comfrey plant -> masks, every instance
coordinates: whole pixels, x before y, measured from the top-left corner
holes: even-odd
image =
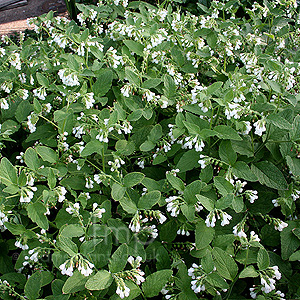
[[[1,299],[142,299],[155,298],[178,299],[299,299],[300,224],[299,219],[300,171],[300,107],[299,103],[300,73],[299,57],[300,35],[300,17],[296,1],[289,0],[263,1],[246,8],[237,1],[212,1],[209,8],[202,6],[203,14],[198,16],[182,12],[166,1],[158,7],[140,1],[106,0],[94,5],[78,5],[78,23],[50,14],[28,20],[37,35],[35,39],[22,35],[17,44],[4,35],[0,49],[0,156],[0,226],[1,234],[0,287]]]

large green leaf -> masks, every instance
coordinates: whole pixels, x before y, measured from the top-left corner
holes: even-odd
[[[93,277],[89,278],[85,285],[85,287],[89,290],[101,290],[105,289],[109,287],[113,281],[113,277],[112,277],[111,273],[105,270],[101,270],[97,272]]]
[[[185,172],[193,169],[199,167],[198,161],[199,159],[199,153],[194,150],[188,150],[183,154],[177,164],[176,169],[179,169],[181,173],[182,172]]]
[[[72,276],[67,279],[62,289],[62,291],[64,294],[68,294],[75,293],[84,289],[85,288],[85,284],[88,279],[89,278],[83,275],[77,270],[75,270]]]
[[[58,156],[56,152],[52,149],[48,147],[44,146],[38,146],[35,148],[38,155],[45,161],[52,163],[56,163],[58,159]]]
[[[196,248],[199,249],[203,249],[207,247],[210,244],[214,237],[215,231],[215,229],[211,227],[207,227],[204,221],[202,220],[197,223],[195,233],[195,240]]]
[[[145,296],[150,298],[153,297],[158,296],[160,292],[172,275],[172,270],[161,270],[153,273],[146,277],[146,279],[142,286],[143,291],[145,295]]]
[[[37,202],[28,204],[27,208],[28,215],[30,219],[43,229],[47,230],[49,227],[49,223],[47,218],[45,214],[47,211],[46,207],[45,206],[42,202],[38,201]]]
[[[263,161],[258,163],[252,164],[251,168],[252,172],[256,175],[260,183],[272,188],[280,190],[286,190],[288,187],[286,180],[281,171],[272,163],[268,161]]]
[[[118,248],[113,254],[110,260],[109,265],[109,269],[111,273],[116,273],[122,271],[125,267],[127,263],[128,253],[128,248],[126,244],[123,244],[118,247]]]
[[[130,187],[134,186],[138,184],[144,179],[145,175],[143,173],[137,172],[133,172],[124,176],[123,182],[125,187]]]
[[[139,209],[150,209],[157,203],[158,203],[161,197],[161,195],[160,191],[150,191],[144,195],[139,199],[138,206]]]
[[[231,145],[231,141],[229,140],[226,140],[222,141],[219,147],[219,155],[221,160],[226,163],[232,166],[236,162],[237,156],[236,152],[233,149]]]
[[[216,247],[214,247],[213,251],[212,251],[216,268],[219,275],[229,280],[234,280],[238,272],[238,267],[236,263],[232,257],[226,252],[220,248]]]
[[[140,43],[135,41],[129,40],[123,40],[124,44],[128,47],[130,51],[135,53],[141,56],[143,56],[144,46]]]
[[[104,96],[109,90],[110,89],[112,85],[113,75],[112,71],[109,69],[105,69],[98,77],[92,88],[94,93],[95,93],[95,96],[100,97]]]
[[[17,170],[16,169],[7,158],[5,158],[5,157],[1,159],[0,166],[0,181],[4,184],[8,186],[13,184],[17,184],[18,182]]]
[[[30,300],[34,300],[38,298],[39,298],[39,294],[42,286],[42,276],[40,272],[41,271],[36,271],[35,273],[31,275],[25,285],[24,290],[26,297]]]

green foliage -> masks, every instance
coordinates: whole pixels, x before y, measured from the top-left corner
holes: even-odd
[[[164,1],[161,5],[148,1],[107,0],[94,3],[67,1],[72,20],[54,16],[52,12],[29,21],[34,27],[36,34],[25,38],[21,34],[19,42],[4,36],[0,52],[0,230],[0,285],[1,299],[44,299],[48,300],[97,299],[157,299],[166,295],[166,299],[270,299],[299,299],[300,224],[299,219],[300,177],[300,116],[299,13],[294,0],[252,3],[248,1]]]

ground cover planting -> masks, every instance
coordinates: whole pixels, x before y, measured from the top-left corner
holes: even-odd
[[[212,1],[210,6],[199,5],[199,15],[194,15],[167,2],[157,6],[141,1],[109,0],[93,5],[77,4],[77,22],[54,16],[52,12],[28,21],[36,33],[30,37],[21,36],[17,42],[4,35],[0,49],[0,154],[0,287],[1,299],[45,299],[49,300],[100,299],[296,299],[300,296],[299,282],[300,238],[299,205],[300,189],[300,118],[299,114],[300,60],[300,18],[297,2],[280,0],[247,5],[238,1]]]

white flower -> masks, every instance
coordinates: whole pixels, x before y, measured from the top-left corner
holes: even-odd
[[[93,187],[94,182],[93,181],[89,176],[88,178],[87,176],[86,181],[85,187],[88,189],[92,189]]]
[[[159,214],[159,223],[162,224],[168,219],[164,216],[164,213],[163,215],[160,211]]]
[[[215,215],[212,211],[207,217],[205,221],[205,223],[207,227],[215,227],[216,219]]]
[[[281,231],[286,227],[288,227],[288,224],[282,221],[279,221],[275,226],[275,230]]]
[[[76,74],[71,72],[70,70],[64,69],[60,69],[58,73],[58,74],[64,85],[69,86],[75,86],[80,85],[80,83]]]
[[[198,162],[200,165],[203,170],[207,165],[207,160],[203,158],[205,158],[205,156],[201,154],[200,155],[200,160],[198,160]]]
[[[180,212],[180,202],[179,200],[180,198],[176,196],[170,196],[170,197],[165,199],[165,200],[167,203],[167,211],[171,212],[171,216],[173,217],[177,217]]]
[[[22,249],[22,250],[26,250],[29,249],[29,246],[26,244],[23,245],[20,241],[17,240],[15,243],[15,246]]]
[[[246,193],[246,194],[248,197],[250,203],[254,203],[254,201],[258,199],[258,194],[257,196],[258,192],[255,190],[248,190]]]
[[[71,263],[70,265],[67,269],[66,267],[66,263],[64,263],[60,265],[59,268],[61,271],[62,275],[66,275],[71,276],[73,275],[73,266]]]
[[[91,263],[85,260],[83,262],[83,260],[81,261],[80,262],[78,266],[78,272],[79,270],[81,274],[85,276],[89,276],[93,272],[92,268],[94,268],[94,265]]]
[[[265,120],[261,119],[262,120],[259,120],[253,124],[255,128],[255,132],[254,133],[260,136],[262,136],[262,133],[266,131],[266,129],[265,124],[266,124]]]
[[[66,46],[68,42],[68,41],[67,37],[60,34],[55,33],[52,37],[54,42],[58,44],[58,46],[64,49]]]
[[[83,96],[83,101],[85,104],[87,109],[88,109],[92,108],[95,102],[94,98],[94,94],[95,93],[91,92]]]
[[[224,226],[229,224],[231,219],[232,219],[232,216],[225,212],[221,212],[221,216],[220,216],[222,221],[221,222],[221,226]]]
[[[61,202],[65,200],[65,194],[67,193],[67,189],[66,191],[65,187],[60,186],[56,188],[56,190],[58,194],[58,201]]]
[[[0,101],[0,105],[1,109],[5,109],[5,110],[9,109],[9,105],[6,99],[5,98],[1,98]]]
[[[33,91],[34,96],[35,96],[41,100],[45,100],[46,95],[47,97],[46,89],[42,87],[41,88],[35,89]]]
[[[244,126],[244,131],[242,131],[243,136],[244,135],[248,135],[252,128],[251,123],[249,121],[245,121],[243,122]]]
[[[129,84],[127,84],[123,86],[120,90],[123,96],[125,97],[129,97],[131,92],[131,85]]]
[[[105,208],[99,208],[95,210],[94,215],[100,219],[102,218],[102,214],[106,212]]]
[[[13,67],[14,66],[17,70],[21,70],[21,65],[20,54],[15,52],[13,53],[12,54],[9,59],[9,61]]]
[[[130,293],[130,289],[124,284],[124,286],[122,286],[118,285],[117,288],[116,292],[120,297],[122,300],[124,297],[128,297]]]
[[[272,266],[274,267],[269,267],[274,270],[274,275],[278,281],[279,280],[281,279],[281,272],[280,274],[278,266]]]
[[[251,231],[250,234],[250,241],[259,242],[260,242],[260,239],[257,234],[253,231]]]
[[[100,175],[99,174],[95,174],[94,177],[94,181],[98,184],[99,184],[103,181],[100,179]]]

